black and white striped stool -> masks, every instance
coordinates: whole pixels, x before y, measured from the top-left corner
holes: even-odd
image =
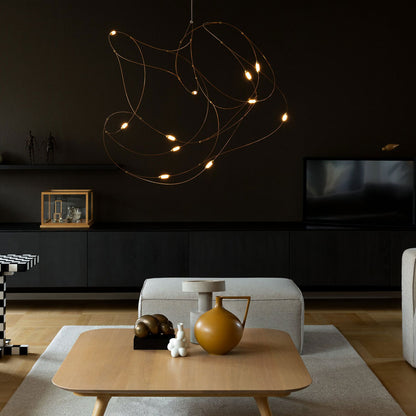
[[[10,340],[6,338],[5,331],[6,333],[6,276],[12,276],[14,273],[28,271],[39,262],[39,255],[26,254],[18,255],[13,254],[1,255],[0,253],[0,358],[4,355],[28,355],[28,345],[14,345],[10,344]]]

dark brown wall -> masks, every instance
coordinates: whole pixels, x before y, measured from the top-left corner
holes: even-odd
[[[405,2],[352,2],[347,0],[306,2],[269,0],[254,2],[235,0],[197,0],[195,4],[195,23],[211,20],[221,20],[235,24],[242,29],[258,44],[275,68],[280,86],[287,96],[291,119],[280,132],[263,143],[222,158],[215,168],[191,183],[175,187],[162,187],[137,181],[119,172],[20,172],[0,171],[0,222],[40,222],[40,191],[52,188],[92,188],[96,193],[97,221],[296,221],[302,218],[302,160],[304,156],[365,157],[385,156],[379,149],[386,143],[401,143],[400,148],[394,152],[396,157],[415,157],[416,151],[414,141],[415,53],[411,14]],[[117,1],[43,0],[3,0],[0,5],[0,149],[8,163],[29,163],[25,142],[30,129],[40,142],[52,131],[57,140],[55,163],[109,163],[101,142],[101,131],[106,115],[124,105],[116,63],[107,42],[107,33],[114,28],[125,31],[142,40],[161,46],[174,47],[189,19],[189,0],[151,2],[122,0]],[[44,163],[44,150],[37,155],[37,163]],[[238,134],[247,135],[250,130],[244,129]]]

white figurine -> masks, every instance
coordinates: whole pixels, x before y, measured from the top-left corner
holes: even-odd
[[[171,355],[174,359],[175,358],[179,356],[184,357],[188,354],[187,341],[183,328],[183,323],[179,323],[178,326],[178,330],[175,338],[171,338],[167,347],[168,350],[171,351]]]

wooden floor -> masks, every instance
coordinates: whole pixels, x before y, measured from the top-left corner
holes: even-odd
[[[362,357],[401,406],[408,416],[416,416],[416,371],[402,359],[401,328],[401,312],[399,299],[377,299],[372,300],[305,300],[305,324],[333,324],[340,330]],[[30,345],[30,355],[24,356],[4,357],[0,362],[0,410],[1,410],[37,359],[63,325],[133,325],[137,317],[137,301],[7,301],[7,336],[17,343],[26,343]]]

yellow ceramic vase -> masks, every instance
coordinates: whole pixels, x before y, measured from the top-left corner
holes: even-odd
[[[216,296],[216,303],[214,308],[202,314],[196,322],[194,329],[195,336],[198,342],[204,350],[211,354],[223,355],[227,353],[237,346],[242,337],[251,298],[250,296]],[[233,314],[222,306],[222,299],[247,299],[247,304],[244,318],[242,322]]]

